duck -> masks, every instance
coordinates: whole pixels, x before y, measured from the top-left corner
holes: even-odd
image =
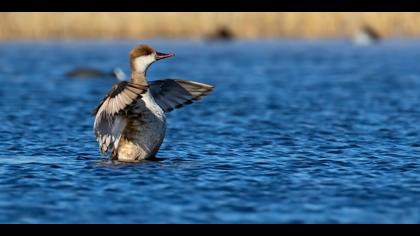
[[[72,78],[87,78],[108,77],[114,77],[118,79],[116,80],[123,81],[127,78],[124,72],[121,68],[117,67],[113,68],[113,70],[109,72],[103,71],[98,69],[86,67],[80,67],[82,68],[77,68],[72,70],[65,73],[65,76]]]
[[[93,126],[93,130],[102,156],[107,156],[109,153],[109,159],[124,162],[138,162],[143,160],[155,158],[165,137],[166,125],[166,114],[174,110],[185,106],[206,96],[213,90],[214,86],[207,84],[193,81],[167,78],[167,79],[148,81],[146,77],[146,73],[148,69],[154,62],[175,56],[173,53],[162,53],[157,51],[148,45],[142,44],[131,49],[129,58],[131,73],[130,81],[122,81],[114,85],[98,105],[92,112],[95,117]]]
[[[207,38],[208,41],[223,41],[225,42],[233,40],[235,37],[234,33],[227,27],[224,26],[217,28],[214,33],[210,34]]]
[[[375,29],[368,25],[364,25],[361,29],[354,34],[353,39],[353,43],[356,45],[365,46],[370,45],[374,43],[376,43],[380,41],[382,37],[381,36]]]

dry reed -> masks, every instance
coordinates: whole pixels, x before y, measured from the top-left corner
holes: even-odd
[[[332,37],[345,37],[351,35],[363,25],[369,25],[385,37],[401,36],[406,37],[420,36],[420,13],[0,13],[0,40],[27,39],[92,39],[103,38],[107,39],[130,38],[199,38],[208,36],[220,27],[228,27],[238,38],[289,37],[319,38]]]

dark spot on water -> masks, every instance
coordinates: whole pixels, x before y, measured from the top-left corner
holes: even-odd
[[[166,159],[164,158],[156,157],[152,157],[146,160],[149,161],[155,161],[156,162],[163,161]]]

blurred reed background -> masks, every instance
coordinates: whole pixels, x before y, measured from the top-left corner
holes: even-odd
[[[224,27],[238,38],[288,37],[320,38],[345,37],[352,34],[364,25],[368,25],[376,30],[383,37],[411,37],[420,35],[420,13],[0,13],[0,40],[27,39],[92,39],[103,38],[107,39],[132,38],[200,38],[207,37]]]

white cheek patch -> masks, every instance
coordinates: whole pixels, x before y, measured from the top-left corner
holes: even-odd
[[[153,63],[156,59],[154,54],[151,54],[147,56],[141,56],[135,59],[134,61],[134,65],[136,72],[145,72],[145,71],[151,63]]]

